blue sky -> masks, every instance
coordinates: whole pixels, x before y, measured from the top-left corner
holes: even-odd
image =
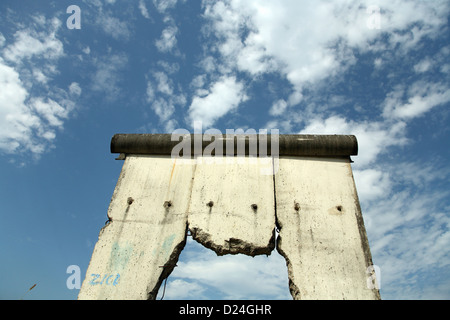
[[[84,277],[100,229],[107,219],[106,212],[122,165],[109,151],[110,138],[116,133],[169,133],[178,128],[192,129],[193,121],[202,121],[203,129],[279,129],[280,133],[355,134],[359,142],[359,155],[353,158],[353,168],[374,262],[381,271],[381,294],[383,299],[450,299],[449,165],[450,75],[450,3],[446,1],[393,0],[337,1],[261,0],[197,1],[191,0],[21,1],[3,0],[0,5],[0,200],[2,204],[0,230],[0,299],[75,299],[79,291],[67,289],[67,266],[78,265]],[[287,272],[283,259],[275,252],[269,257],[219,256],[188,239],[188,243],[167,283],[165,299],[240,299],[245,298],[288,299]],[[65,11],[71,4],[81,8],[81,29],[69,29],[66,23],[71,14]],[[33,283],[38,285],[25,295]]]

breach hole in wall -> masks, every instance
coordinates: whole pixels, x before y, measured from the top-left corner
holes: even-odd
[[[206,248],[188,236],[186,245],[179,257],[176,267],[168,278],[164,294],[164,300],[205,300],[209,299],[222,300],[293,300],[289,290],[287,269],[285,259],[274,249],[270,256],[262,255],[251,257],[244,254],[217,256],[215,252]],[[157,300],[161,299],[163,292],[163,284],[158,291]]]

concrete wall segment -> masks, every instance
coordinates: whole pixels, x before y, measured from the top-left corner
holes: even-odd
[[[367,289],[367,269],[371,260],[370,251],[362,250],[367,243],[365,232],[360,230],[361,221],[357,218],[360,213],[360,208],[354,204],[358,203],[349,161],[344,159],[280,158],[279,171],[275,178],[276,201],[277,205],[276,213],[280,231],[277,247],[278,251],[286,258],[291,287],[291,292],[295,299],[379,299],[379,291]]]
[[[357,152],[356,138],[352,136],[321,137],[309,135],[280,136],[280,153],[296,155],[276,158],[230,157],[223,161],[202,157],[183,159],[172,159],[170,155],[138,154],[127,154],[108,210],[109,224],[101,230],[78,299],[155,299],[160,285],[173,269],[185,244],[188,229],[193,238],[219,255],[243,253],[249,255],[270,254],[275,247],[275,227],[280,229],[276,248],[286,259],[291,293],[294,299],[380,299],[378,290],[368,289],[366,269],[373,264],[348,155]],[[150,148],[161,153],[167,152],[168,135],[115,135],[112,144],[112,151],[125,152],[137,147],[146,152]],[[261,174],[269,168],[273,175]],[[303,152],[307,152],[309,156],[299,156]],[[336,155],[324,157],[331,152]]]

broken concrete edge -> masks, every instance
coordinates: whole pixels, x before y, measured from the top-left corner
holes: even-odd
[[[355,214],[361,241],[361,246],[364,254],[365,260],[366,270],[373,265],[373,261],[369,243],[367,232],[365,227],[364,218],[362,214],[361,205],[360,205],[358,193],[357,192],[356,185],[352,172],[353,187],[355,191],[355,197],[354,202],[356,209]],[[375,296],[377,300],[381,300],[381,295],[379,289],[373,289]]]
[[[187,243],[188,231],[194,240],[206,248],[214,251],[219,256],[223,256],[229,254],[233,255],[242,254],[253,257],[260,255],[270,255],[276,247],[275,238],[275,228],[267,246],[261,247],[256,247],[251,244],[236,238],[231,238],[230,240],[231,246],[216,244],[211,240],[211,235],[198,228],[189,228],[189,223],[186,221],[186,227],[183,239],[175,246],[168,259],[163,266],[159,266],[162,268],[161,273],[157,282],[153,287],[148,287],[147,291],[148,293],[147,300],[156,300],[158,294],[162,284],[171,274],[176,266],[180,256]],[[99,240],[107,228],[110,227],[115,223],[125,223],[125,221],[116,221],[110,220],[106,225],[101,228],[98,238]]]
[[[159,278],[156,284],[153,289],[148,287],[148,300],[156,300],[159,290],[163,281],[167,279],[173,271],[176,266],[180,256],[187,242],[188,223],[186,223],[186,228],[185,235],[182,241],[177,245],[175,247],[168,260],[161,268],[163,269]]]
[[[254,135],[238,134],[228,135],[220,134],[216,135],[198,134],[176,135],[174,137],[170,134],[116,134],[112,137],[110,147],[111,153],[117,153],[122,154],[117,159],[122,160],[126,154],[172,155],[174,148],[180,151],[177,155],[182,154],[185,146],[190,148],[190,155],[197,155],[204,154],[205,149],[212,155],[216,153],[216,148],[222,149],[223,155],[280,156],[323,156],[332,157],[358,155],[358,143],[355,135],[262,135],[258,134]],[[232,151],[227,149],[228,142],[233,147]],[[238,146],[244,146],[242,152]]]
[[[294,300],[300,300],[301,298],[299,289],[296,285],[294,281],[294,274],[292,269],[292,265],[288,255],[282,249],[281,245],[282,239],[281,232],[283,225],[279,218],[277,214],[276,199],[276,195],[274,191],[275,201],[275,222],[276,228],[278,232],[278,236],[276,240],[276,250],[285,260],[288,276],[288,284],[289,290],[291,295]],[[275,184],[275,175],[274,177],[274,186]]]
[[[189,231],[193,239],[206,248],[214,251],[218,256],[242,254],[254,257],[258,255],[265,255],[269,256],[275,248],[275,228],[273,231],[273,235],[266,247],[258,247],[236,238],[230,238],[230,242],[233,242],[233,245],[229,247],[215,244],[211,239],[211,236],[207,233],[198,228],[189,228],[189,223],[186,223],[186,231],[183,240],[177,245],[176,245],[167,262],[162,267],[163,269],[159,278],[154,287],[148,289],[148,300],[156,300],[159,291],[162,284],[170,275],[176,266],[180,256],[187,243],[188,231]]]
[[[184,240],[177,245],[171,254],[168,262],[164,265],[164,269],[157,283],[153,289],[149,290],[148,300],[155,300],[157,296],[163,281],[167,279],[173,271],[179,259],[181,253],[187,242],[188,230],[194,240],[206,248],[214,251],[218,256],[242,254],[253,257],[260,255],[265,255],[269,256],[275,248],[275,228],[273,231],[273,235],[266,247],[256,247],[251,244],[236,238],[230,238],[230,246],[226,245],[215,244],[211,239],[211,235],[198,228],[189,228],[189,222],[187,225]]]
[[[199,228],[189,226],[189,223],[187,219],[184,236],[178,244],[174,248],[167,260],[161,268],[161,272],[157,282],[147,288],[147,300],[156,300],[162,284],[171,274],[177,265],[181,254],[187,243],[188,232],[193,239],[206,248],[214,251],[218,256],[242,254],[253,257],[260,255],[270,256],[275,249],[286,259],[286,264],[288,268],[289,285],[293,299],[298,298],[299,290],[294,290],[295,285],[291,278],[289,271],[290,263],[288,257],[279,250],[276,238],[276,231],[278,227],[274,227],[271,238],[266,246],[258,246],[236,238],[230,238],[228,244],[215,244],[210,235]],[[106,225],[102,227],[98,236],[99,241],[103,233],[115,223],[123,223],[128,222],[123,220],[115,221],[111,219]],[[275,226],[280,226],[277,222]]]
[[[288,284],[290,293],[294,300],[301,300],[300,290],[299,289],[296,285],[293,279],[294,278],[291,261],[290,260],[287,254],[281,249],[281,245],[282,239],[281,235],[278,235],[278,238],[276,242],[276,249],[279,254],[285,259],[288,275]]]
[[[275,248],[275,228],[273,229],[272,236],[269,240],[269,243],[265,246],[257,246],[237,238],[230,238],[226,244],[217,244],[211,239],[211,235],[198,228],[191,228],[190,231],[193,239],[205,247],[214,251],[217,256],[223,256],[229,254],[234,255],[239,254],[243,254],[249,256],[254,257],[258,255],[265,255],[269,256]]]
[[[206,248],[214,251],[217,256],[232,255],[242,254],[253,257],[260,255],[264,255],[269,256],[273,252],[277,245],[276,242],[276,228],[273,229],[272,236],[266,246],[258,246],[236,238],[230,238],[228,244],[217,244],[211,239],[211,235],[203,231],[199,228],[193,227],[189,227],[189,222],[187,221],[183,239],[175,246],[168,259],[162,267],[161,273],[157,282],[154,286],[147,289],[148,295],[147,300],[156,300],[159,291],[162,284],[170,275],[176,266],[180,256],[186,245],[189,232],[193,240],[194,240]],[[111,219],[107,224],[101,228],[98,238],[99,240],[107,228],[112,226],[115,223],[124,223],[127,221],[115,221]],[[288,260],[286,258],[286,265],[289,266]],[[293,283],[290,279],[288,283]]]

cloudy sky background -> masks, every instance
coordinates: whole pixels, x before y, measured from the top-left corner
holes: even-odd
[[[106,212],[122,163],[109,153],[109,142],[114,133],[169,133],[178,128],[192,129],[193,121],[202,121],[203,129],[279,129],[280,133],[337,134],[355,134],[359,142],[359,155],[354,158],[353,168],[374,262],[381,270],[381,295],[383,299],[450,299],[449,175],[450,37],[449,27],[450,5],[449,1],[389,0],[348,1],[250,0],[211,1],[190,0],[20,1],[4,0],[0,4],[0,197],[2,204],[0,230],[0,299],[20,299],[34,283],[38,285],[24,297],[30,299],[75,299],[79,291],[66,288],[67,266],[78,265],[84,277],[99,231],[107,219]],[[167,284],[165,299],[223,299],[236,298],[289,299],[286,268],[283,259],[275,252],[269,257],[219,256],[190,240]],[[81,29],[68,29],[66,8],[75,4],[81,8]]]

